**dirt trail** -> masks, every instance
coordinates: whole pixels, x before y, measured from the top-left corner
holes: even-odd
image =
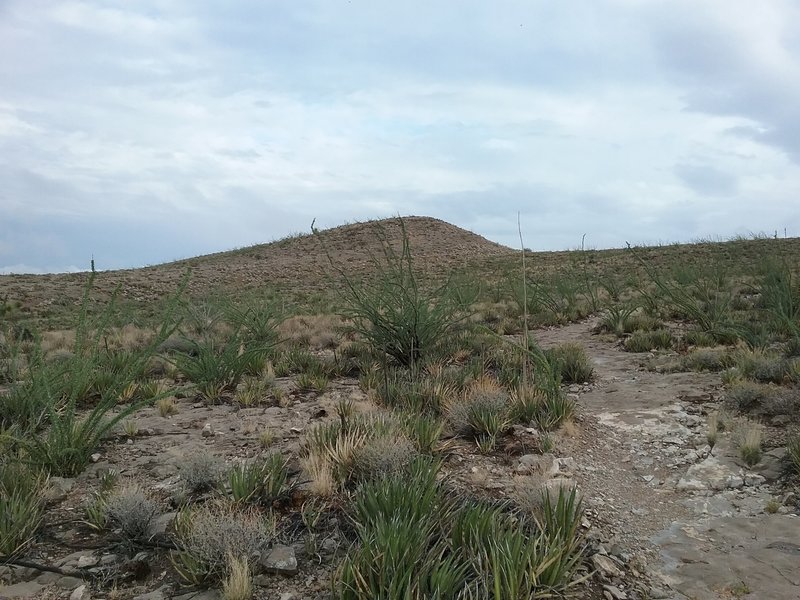
[[[578,464],[574,477],[584,491],[588,516],[601,549],[615,564],[648,581],[648,589],[618,581],[607,597],[639,597],[704,600],[743,598],[779,600],[800,599],[800,520],[789,506],[781,506],[774,515],[764,511],[769,500],[782,498],[775,481],[781,473],[780,451],[767,452],[760,464],[750,471],[739,464],[727,433],[711,453],[706,443],[706,414],[718,410],[722,382],[717,374],[684,373],[664,374],[643,370],[640,365],[643,356],[624,352],[613,342],[591,333],[592,323],[582,323],[535,333],[543,348],[570,341],[582,343],[593,360],[596,378],[591,386],[571,386],[569,391],[578,399],[581,431],[560,452],[569,451]],[[595,564],[602,570],[606,563]]]

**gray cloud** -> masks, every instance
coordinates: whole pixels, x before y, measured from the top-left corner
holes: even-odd
[[[229,3],[150,0],[134,4],[95,1],[33,2],[10,0],[0,7],[0,90],[0,268],[65,269],[87,264],[92,252],[104,268],[131,267],[261,242],[306,229],[315,217],[319,227],[398,214],[429,214],[516,247],[516,214],[520,211],[527,245],[539,249],[575,248],[584,232],[594,247],[620,246],[626,241],[681,240],[746,231],[800,228],[793,190],[800,189],[800,12],[790,0],[772,0],[759,6],[758,19],[744,0],[657,4],[612,0],[546,4],[509,0],[501,8],[478,0],[452,3],[313,0],[305,3]]]

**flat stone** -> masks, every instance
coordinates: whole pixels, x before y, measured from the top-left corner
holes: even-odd
[[[69,590],[73,590],[79,587],[84,583],[82,579],[76,577],[68,576],[64,576],[57,580],[56,583],[57,586],[63,589]]]
[[[615,562],[610,557],[599,554],[592,555],[592,562],[596,570],[597,570],[607,577],[621,577],[623,574]]]
[[[66,478],[56,477],[51,477],[48,482],[48,486],[44,495],[46,501],[52,503],[58,503],[64,500],[75,484],[75,480]]]
[[[267,572],[288,575],[293,575],[297,573],[298,569],[298,565],[294,549],[288,546],[276,545],[261,561],[261,565]]]
[[[91,596],[88,588],[86,584],[84,584],[74,589],[69,598],[69,600],[90,600]]]
[[[604,592],[608,594],[612,600],[627,600],[628,598],[626,593],[615,586],[609,585],[603,585]]]
[[[32,598],[36,598],[40,597],[41,592],[45,587],[35,582],[24,582],[0,588],[0,600],[11,600]]]
[[[77,563],[77,567],[82,569],[87,568],[93,567],[98,565],[100,561],[99,557],[91,555],[86,556],[82,556],[78,559]]]

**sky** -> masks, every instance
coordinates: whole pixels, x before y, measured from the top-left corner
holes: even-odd
[[[93,256],[98,269],[130,268],[260,243],[316,228],[401,214],[437,217],[506,245],[518,247],[518,213],[526,247],[538,250],[576,248],[585,233],[587,246],[598,248],[761,233],[800,236],[800,3],[795,0],[495,0],[284,0],[258,1],[186,0],[86,1],[0,0],[0,273],[86,270]]]

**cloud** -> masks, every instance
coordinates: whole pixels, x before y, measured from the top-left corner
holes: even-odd
[[[575,247],[584,232],[597,247],[622,245],[627,239],[681,239],[753,229],[800,228],[792,190],[800,188],[800,49],[798,8],[787,0],[766,2],[756,15],[744,0],[657,4],[625,0],[581,1],[571,6],[511,0],[501,10],[477,0],[460,3],[386,2],[228,3],[151,0],[123,4],[100,1],[32,2],[9,0],[0,9],[0,85],[4,92],[0,107],[0,264],[55,270],[85,264],[93,252],[108,268],[137,266],[276,239],[292,231],[305,231],[314,217],[321,228],[352,220],[413,213],[436,216],[516,247],[516,215],[520,211],[529,246],[541,249]]]

